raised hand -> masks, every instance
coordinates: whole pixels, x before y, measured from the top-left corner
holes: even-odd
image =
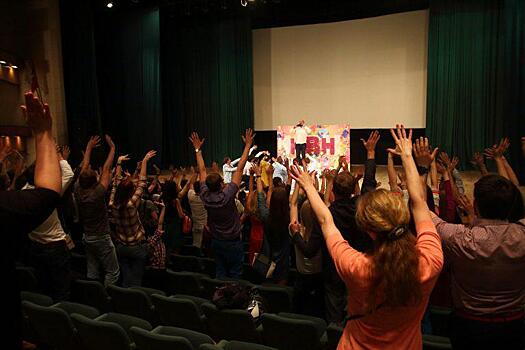
[[[379,139],[380,139],[380,135],[378,131],[376,130],[371,132],[368,138],[368,140],[361,139],[363,145],[367,151],[367,152],[371,152],[375,151],[376,146]]]
[[[428,168],[435,158],[438,152],[438,148],[436,148],[431,152],[429,143],[428,138],[421,137],[415,140],[413,147],[414,153],[414,157],[417,165]]]
[[[256,135],[251,128],[249,128],[245,130],[245,135],[241,136],[243,141],[245,144],[245,146],[249,147],[253,144],[255,135]]]
[[[147,162],[156,155],[156,151],[154,150],[149,150],[151,151],[147,152],[143,159],[143,162]]]
[[[61,152],[63,159],[68,160],[69,157],[71,152],[70,147],[67,145],[63,145],[65,146],[62,146]]]
[[[311,175],[305,170],[301,169],[301,167],[296,166],[292,166],[290,170],[291,170],[291,175],[294,180],[302,187],[306,190],[310,187],[314,188],[314,181]]]
[[[126,155],[122,155],[118,157],[117,162],[120,163],[124,161],[126,161],[130,160],[129,155],[130,154],[124,154]]]
[[[492,159],[499,158],[503,157],[504,153],[506,152],[510,145],[510,142],[508,138],[502,138],[499,144],[496,144],[489,148],[485,149],[484,155]]]
[[[97,134],[96,136],[92,136],[88,142],[87,147],[87,149],[91,150],[99,146],[100,138]]]
[[[198,134],[199,133],[193,132],[189,138],[189,139],[193,146],[196,150],[200,150],[205,140],[204,138],[201,139]]]
[[[479,168],[480,167],[484,165],[484,155],[479,152],[475,152],[471,161],[472,162],[470,163]]]
[[[113,141],[110,136],[106,134],[105,137],[106,143],[107,143],[109,147],[114,149],[115,147],[115,145]]]
[[[412,135],[412,129],[409,130],[409,134],[407,135],[405,128],[401,123],[401,125],[397,124],[396,126],[396,130],[392,129],[390,130],[396,144],[396,148],[394,149],[390,148],[386,150],[395,155],[410,157],[412,156],[412,141],[411,143]]]
[[[253,170],[253,173],[257,176],[261,176],[262,172],[261,166],[253,164],[255,165],[252,165],[251,169],[250,170],[254,169]]]
[[[21,106],[21,109],[28,125],[32,129],[35,134],[39,134],[45,132],[51,131],[52,125],[52,119],[50,113],[49,106],[46,104],[42,104],[38,98],[34,96],[32,92],[28,92],[24,95],[26,104]]]

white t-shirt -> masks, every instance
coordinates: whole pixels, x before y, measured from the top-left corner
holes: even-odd
[[[305,144],[307,139],[308,134],[312,131],[311,130],[308,126],[304,126],[300,127],[295,127],[292,132],[294,136],[294,140],[295,144]]]

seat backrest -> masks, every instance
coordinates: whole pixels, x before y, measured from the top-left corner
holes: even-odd
[[[326,328],[327,340],[327,344],[330,349],[336,349],[341,338],[344,330],[342,326],[332,323]]]
[[[177,272],[167,269],[167,290],[169,294],[184,294],[198,296],[202,296],[202,288],[200,280],[203,276],[197,273],[187,272]]]
[[[265,286],[261,286],[257,288],[260,294],[266,302],[265,304],[266,312],[270,313],[289,312],[293,309],[292,303],[293,297],[292,292],[288,288],[284,287]]]
[[[423,334],[423,349],[426,350],[451,349],[452,349],[451,343],[449,338],[440,336]]]
[[[258,344],[244,342],[238,341],[231,341],[224,344],[224,350],[278,350],[275,348]]]
[[[193,300],[174,297],[167,297],[159,295],[153,295],[152,300],[159,314],[160,324],[168,326],[180,327],[202,332],[206,331],[205,326],[200,309]]]
[[[80,336],[80,341],[85,350],[132,350],[132,343],[129,337],[122,327],[115,323],[92,320],[81,315],[72,313],[71,318]]]
[[[200,280],[200,282],[203,288],[203,294],[204,298],[211,299],[217,288],[222,286],[227,282],[222,280],[206,277],[205,277]]]
[[[308,350],[317,350],[321,348],[320,337],[315,323],[308,320],[287,318],[272,314],[264,314],[262,318],[263,332],[263,337],[265,344],[283,350],[301,349]]]
[[[79,280],[75,280],[72,287],[72,300],[79,303],[92,306],[101,312],[107,312],[111,310],[110,299],[104,287],[101,283],[97,281]]]
[[[144,292],[149,297],[154,294],[166,295],[164,291],[158,289],[140,286],[135,286],[128,288],[134,290],[139,290]]]
[[[112,313],[106,313],[94,319],[98,321],[114,323],[118,325],[129,335],[129,331],[131,327],[136,327],[144,329],[149,331],[152,330],[152,326],[148,321],[134,316],[123,314],[111,312]]]
[[[157,334],[153,333],[137,327],[131,327],[130,332],[131,336],[135,343],[138,349],[143,350],[192,350],[194,349],[190,342],[186,339],[182,337]]]
[[[126,314],[144,319],[150,321],[150,322],[154,320],[154,309],[149,296],[143,290],[128,288],[124,288],[112,285],[110,285],[106,288],[108,293],[111,298],[111,303],[113,311],[119,313]]]
[[[202,273],[203,271],[203,267],[200,261],[196,256],[182,255],[173,254],[169,257],[171,258],[172,266],[173,270],[176,271],[182,272],[182,271]]]
[[[199,332],[186,329],[182,328],[166,326],[158,326],[151,332],[153,333],[162,335],[177,336],[182,337],[188,340],[192,345],[196,350],[203,344],[214,344],[213,339],[207,335]]]
[[[30,324],[36,333],[39,341],[51,347],[62,350],[78,348],[79,343],[74,326],[68,314],[63,310],[51,307],[37,305],[28,301],[23,301],[22,304],[23,309],[29,320]]]
[[[25,291],[21,291],[21,300],[25,300],[41,306],[50,306],[54,304],[53,300],[49,296],[33,292]]]
[[[64,310],[69,315],[74,314],[72,313],[80,314],[88,318],[93,319],[99,316],[100,312],[95,308],[87,305],[71,302],[63,301],[55,304],[52,307],[58,308]]]
[[[213,304],[205,303],[201,307],[205,315],[206,315],[208,328],[215,340],[225,339],[226,340],[235,340],[258,343],[261,341],[260,333],[257,332],[253,318],[250,313],[245,310],[218,310]]]

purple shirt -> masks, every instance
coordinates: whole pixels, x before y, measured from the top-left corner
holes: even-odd
[[[208,214],[208,223],[210,231],[214,239],[223,240],[236,240],[240,239],[241,229],[241,224],[235,201],[236,194],[239,188],[235,183],[229,183],[221,190],[217,192],[210,192],[210,191],[204,182],[201,182],[201,188],[200,195]]]
[[[501,314],[507,314],[523,311],[525,303],[525,220],[521,220],[519,224],[509,223],[505,221],[482,219],[476,219],[472,228],[461,225],[449,224],[435,216],[433,221],[442,240],[445,263],[451,266],[451,287],[453,304],[456,309],[475,315],[481,316]]]

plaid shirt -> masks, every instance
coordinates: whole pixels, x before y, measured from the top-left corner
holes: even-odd
[[[166,251],[164,243],[161,238],[164,232],[162,229],[157,229],[155,233],[151,236],[147,238],[148,245],[149,259],[149,267],[156,269],[166,269]]]
[[[109,207],[111,210],[114,222],[116,226],[116,239],[124,244],[131,245],[137,244],[143,240],[145,236],[145,232],[138,213],[138,207],[143,193],[146,186],[146,177],[139,179],[135,192],[124,208],[115,205],[114,200],[117,184],[114,185],[111,192]]]

